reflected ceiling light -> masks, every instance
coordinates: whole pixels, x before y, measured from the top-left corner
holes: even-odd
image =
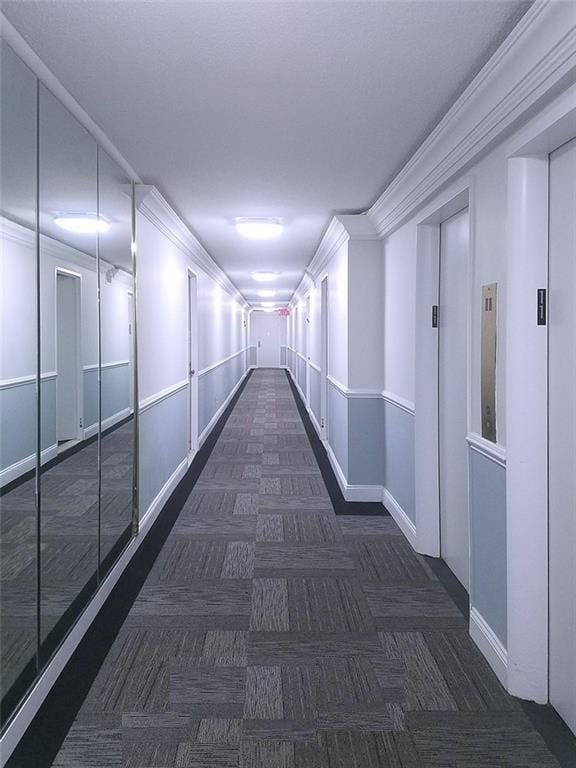
[[[266,308],[270,308],[275,306],[275,302],[267,301],[263,302],[261,302],[261,306]]]
[[[54,218],[55,224],[67,231],[80,234],[106,233],[110,228],[110,224],[104,219],[94,214],[60,214]]]
[[[267,272],[261,271],[263,272],[253,272],[251,276],[255,281],[260,282],[270,282],[274,281],[277,277],[277,272]]]
[[[272,289],[267,289],[265,290],[260,290],[258,291],[258,295],[263,298],[267,298],[276,296],[276,291]]]
[[[235,221],[236,229],[238,233],[247,238],[254,239],[272,239],[280,236],[283,230],[283,225],[278,219],[256,219],[240,218]]]

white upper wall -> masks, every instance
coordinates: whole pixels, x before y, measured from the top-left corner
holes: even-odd
[[[391,235],[384,241],[383,252],[383,295],[384,329],[383,347],[384,363],[384,390],[413,403],[414,399],[416,285],[416,228],[408,225]]]

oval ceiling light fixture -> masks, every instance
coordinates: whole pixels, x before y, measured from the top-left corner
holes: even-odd
[[[276,290],[270,289],[266,289],[264,290],[260,290],[258,291],[258,295],[262,298],[270,298],[275,296],[276,294]]]
[[[275,306],[275,302],[267,301],[263,301],[265,302],[261,302],[261,306],[265,308],[272,308]]]
[[[252,272],[251,276],[254,281],[261,282],[272,282],[277,278],[278,274],[275,272],[268,272],[263,271],[259,272]]]
[[[238,233],[247,238],[260,240],[267,239],[272,239],[278,237],[282,234],[284,228],[282,223],[277,219],[261,219],[239,218],[235,222],[235,226]]]
[[[66,231],[81,234],[85,234],[106,233],[110,228],[110,224],[103,218],[91,213],[82,214],[74,213],[68,214],[59,214],[54,219],[55,224]]]

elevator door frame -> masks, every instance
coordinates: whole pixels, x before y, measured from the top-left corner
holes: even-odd
[[[511,694],[543,704],[549,702],[549,586],[548,505],[548,326],[537,324],[537,290],[548,287],[548,243],[549,155],[576,135],[576,91],[572,89],[556,98],[548,108],[515,136],[506,147],[508,163],[508,220],[506,314],[507,342],[506,348],[507,496],[507,594],[508,616],[507,657],[507,689]],[[520,338],[523,344],[512,344],[511,340]]]
[[[471,429],[472,333],[474,254],[474,179],[467,176],[458,186],[454,186],[424,211],[417,228],[416,346],[415,363],[415,468],[416,514],[415,548],[420,553],[435,557],[441,557],[440,479],[439,460],[439,330],[433,326],[433,307],[439,303],[440,225],[464,209],[469,208],[469,239],[466,293],[467,297],[466,364],[466,439],[470,436]],[[466,442],[462,449],[468,453]]]

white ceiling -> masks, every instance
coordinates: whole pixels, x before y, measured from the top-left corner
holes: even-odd
[[[4,14],[107,135],[145,182],[157,185],[249,301],[256,301],[257,286],[250,278],[251,270],[279,270],[278,297],[288,300],[313,255],[333,213],[362,211],[370,206],[528,8],[529,2],[489,0],[448,0],[357,2],[204,2],[161,0],[84,0],[73,2],[3,1]],[[235,232],[233,220],[240,217],[281,217],[287,226],[281,239],[264,242],[247,241]]]

